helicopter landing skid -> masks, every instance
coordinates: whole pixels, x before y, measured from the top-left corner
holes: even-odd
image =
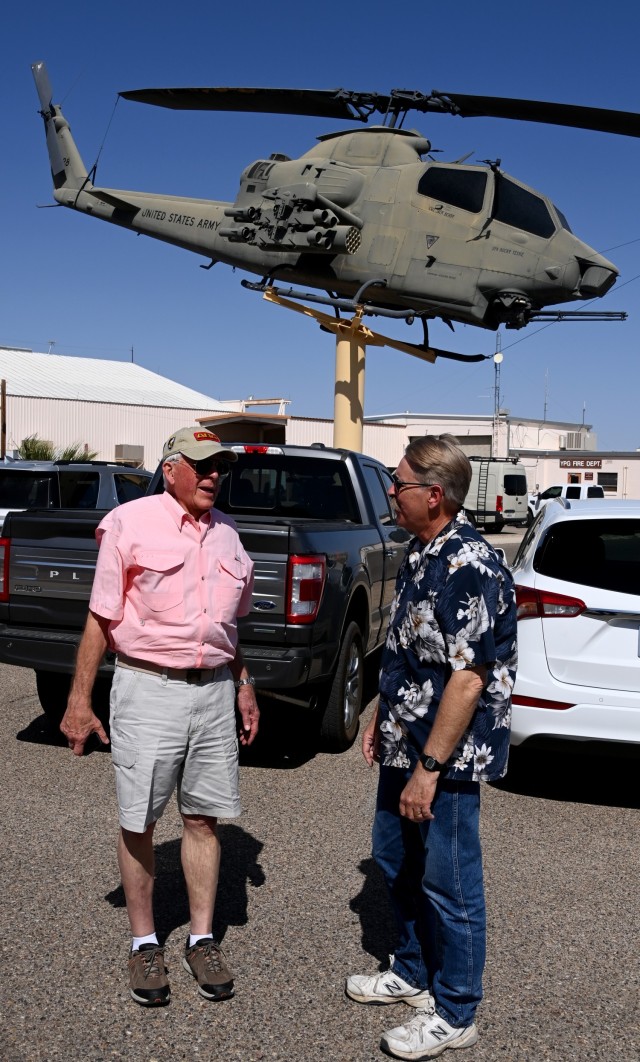
[[[373,280],[362,286],[353,299],[300,291],[293,288],[284,288],[271,284],[268,279],[258,282],[243,279],[240,284],[248,290],[261,292],[267,301],[286,306],[303,314],[307,311],[302,303],[310,302],[333,307],[336,312],[335,318],[316,312],[309,311],[307,315],[317,318],[324,330],[336,331],[325,322],[340,322],[348,328],[349,323],[338,315],[340,311],[350,312],[361,322],[363,316],[381,316],[398,320],[405,320],[410,326],[417,317],[423,323],[424,339],[422,344],[405,343],[395,340],[362,326],[372,338],[366,341],[372,345],[386,345],[430,362],[438,358],[478,363],[494,355],[469,355],[431,346],[428,341],[428,328],[424,313],[413,309],[396,310],[361,301],[366,289],[373,286],[385,287],[385,280]],[[450,321],[445,322],[453,329]]]

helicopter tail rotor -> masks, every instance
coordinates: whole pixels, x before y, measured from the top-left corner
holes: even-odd
[[[76,146],[68,123],[62,114],[59,106],[53,104],[51,87],[45,63],[37,62],[31,66],[40,102],[40,112],[44,121],[47,146],[51,167],[54,190],[65,189],[79,190],[91,187],[89,175]]]

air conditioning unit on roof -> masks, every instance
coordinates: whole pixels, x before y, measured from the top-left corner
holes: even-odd
[[[568,432],[566,439],[566,448],[570,450],[581,450],[585,448],[586,437],[586,433],[582,432],[577,432]]]

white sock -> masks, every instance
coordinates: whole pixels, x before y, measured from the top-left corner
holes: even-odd
[[[158,945],[158,941],[156,933],[154,932],[148,935],[132,938],[132,950],[135,951],[139,949],[142,944],[151,944]]]
[[[212,939],[212,933],[206,933],[204,934],[190,934],[189,939],[189,947],[191,947],[198,941],[204,939]]]

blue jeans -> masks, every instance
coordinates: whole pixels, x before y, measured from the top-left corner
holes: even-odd
[[[473,1023],[475,1011],[482,997],[482,980],[486,943],[486,920],[479,827],[480,796],[479,783],[440,781],[432,807],[435,818],[420,824],[411,822],[399,814],[399,797],[412,772],[398,768],[381,766],[373,834],[373,856],[385,875],[400,937],[394,955],[393,970],[413,987],[431,990],[438,1014],[454,1027],[465,1027]]]

